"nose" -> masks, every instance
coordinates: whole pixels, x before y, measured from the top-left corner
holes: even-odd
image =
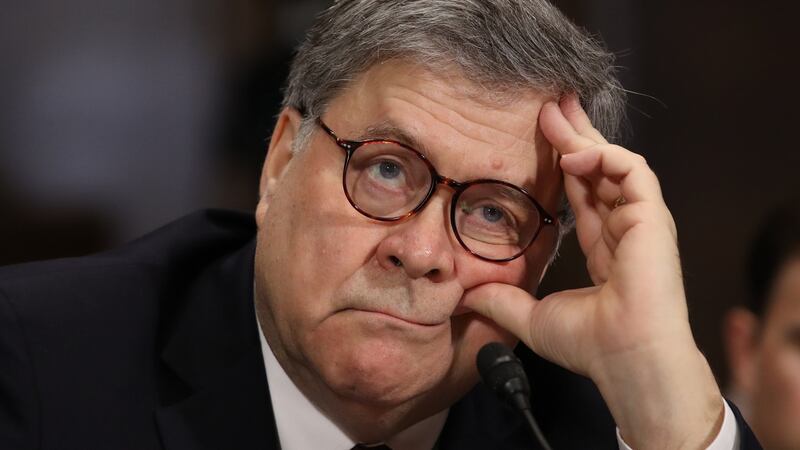
[[[410,218],[400,223],[389,225],[392,229],[387,236],[383,238],[377,249],[377,258],[381,266],[387,270],[404,270],[411,279],[426,277],[435,282],[443,281],[451,277],[454,271],[454,247],[451,237],[446,196],[441,191],[430,199],[423,209]]]

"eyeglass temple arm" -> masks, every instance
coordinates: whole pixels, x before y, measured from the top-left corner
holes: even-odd
[[[323,122],[321,118],[317,118],[316,121],[319,126],[330,136],[334,139],[339,146],[348,151],[355,149],[360,144],[359,142],[344,140],[340,138]]]

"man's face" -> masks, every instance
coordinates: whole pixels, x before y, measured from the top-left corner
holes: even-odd
[[[448,220],[452,190],[441,185],[422,211],[405,222],[379,222],[363,216],[348,203],[342,188],[343,151],[321,129],[316,131],[305,149],[290,158],[288,152],[300,121],[295,112],[285,110],[276,128],[262,181],[262,195],[257,214],[259,228],[256,261],[256,286],[260,320],[271,347],[290,377],[308,396],[367,405],[380,409],[408,405],[431,412],[448,406],[476,382],[475,354],[484,343],[495,340],[513,342],[508,334],[492,323],[458,306],[465,291],[487,282],[500,282],[535,289],[554,247],[556,227],[546,227],[525,255],[508,263],[487,262],[472,256],[458,244]],[[371,136],[369,128],[388,124],[414,139],[418,150],[427,156],[441,175],[461,181],[483,178],[501,179],[527,189],[552,215],[556,211],[561,192],[561,178],[555,153],[537,128],[537,117],[545,98],[532,91],[500,105],[475,98],[476,87],[454,74],[433,74],[419,66],[393,61],[377,65],[355,80],[333,100],[322,120],[344,140],[370,137],[400,140],[399,136]]]
[[[776,279],[760,338],[752,396],[752,424],[765,448],[774,449],[800,449],[800,366],[800,258],[795,258],[783,268]]]

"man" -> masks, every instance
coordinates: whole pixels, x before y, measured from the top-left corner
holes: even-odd
[[[641,157],[605,141],[618,127],[623,92],[613,74],[612,58],[544,1],[337,1],[321,16],[297,54],[267,154],[256,212],[255,248],[249,217],[216,212],[192,216],[120,249],[90,258],[7,269],[0,277],[4,366],[10,368],[2,377],[4,439],[16,448],[349,448],[356,444],[385,444],[394,449],[439,448],[524,448],[533,446],[518,420],[476,383],[475,354],[488,341],[522,342],[542,356],[595,381],[615,420],[623,448],[734,448],[737,437],[747,449],[757,445],[722,397],[689,328],[673,221],[662,199],[657,180]],[[560,292],[539,301],[532,296],[572,219],[562,206],[564,191],[574,210],[578,235],[595,287]]]
[[[768,449],[800,449],[800,432],[797,426],[800,421],[800,378],[797,373],[800,362],[800,211],[796,201],[773,211],[760,227],[751,249],[747,267],[750,290],[749,302],[743,307],[735,307],[727,314],[724,334],[731,376],[731,397],[741,404],[743,411],[760,439]]]

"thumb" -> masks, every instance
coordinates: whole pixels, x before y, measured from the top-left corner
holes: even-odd
[[[490,319],[500,326],[513,334],[530,348],[532,343],[531,334],[531,320],[539,301],[522,289],[507,284],[497,283],[487,283],[468,290],[462,298],[462,305]]]

